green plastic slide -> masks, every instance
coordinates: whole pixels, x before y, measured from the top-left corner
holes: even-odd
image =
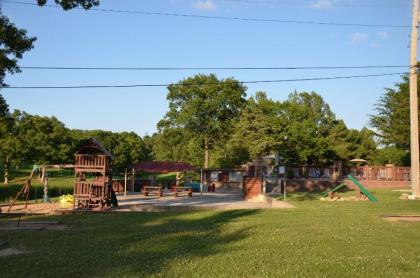
[[[338,190],[346,185],[347,184],[343,183],[341,184],[340,184],[332,189],[332,190],[325,192],[321,195],[323,195],[323,197],[327,197],[329,192],[334,192],[338,191]]]
[[[360,190],[369,200],[373,202],[377,202],[378,200],[364,187],[360,184],[360,182],[351,175],[349,173],[348,177]]]

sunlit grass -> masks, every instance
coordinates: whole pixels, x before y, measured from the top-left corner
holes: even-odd
[[[381,216],[385,214],[420,214],[420,201],[398,200],[400,193],[389,190],[372,190],[380,202],[321,202],[318,195],[299,193],[288,194],[288,200],[297,208],[281,210],[196,211],[192,212],[104,214],[71,215],[48,217],[43,219],[63,221],[70,229],[64,231],[20,232],[0,232],[0,238],[9,241],[11,245],[26,250],[31,253],[14,257],[0,257],[0,270],[3,277],[90,277],[94,276],[115,277],[121,276],[136,277],[154,276],[175,277],[417,277],[420,272],[420,223],[393,223],[383,220]]]

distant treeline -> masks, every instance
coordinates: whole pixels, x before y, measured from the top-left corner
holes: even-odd
[[[158,124],[156,134],[141,137],[133,132],[115,132],[99,130],[77,130],[68,128],[56,118],[34,115],[17,110],[10,112],[4,98],[0,96],[0,156],[3,173],[12,165],[55,163],[73,163],[73,154],[82,140],[93,137],[100,141],[113,155],[113,169],[121,173],[126,167],[139,161],[150,160],[167,160],[188,162],[196,166],[223,167],[231,167],[277,151],[288,165],[329,165],[336,161],[347,161],[353,158],[367,159],[371,164],[382,164],[390,162],[399,165],[408,165],[409,129],[408,92],[407,77],[403,76],[403,82],[396,84],[397,89],[388,89],[377,105],[378,115],[371,116],[371,125],[376,131],[365,128],[359,130],[347,128],[343,120],[338,119],[320,95],[314,92],[294,92],[284,101],[271,100],[264,92],[258,92],[253,96],[246,98],[246,88],[238,81],[232,78],[220,80],[213,74],[203,75],[199,74],[181,81],[168,87],[169,110]]]

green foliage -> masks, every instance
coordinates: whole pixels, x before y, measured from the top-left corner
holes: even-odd
[[[280,132],[279,127],[279,119],[276,114],[279,110],[279,104],[268,99],[265,93],[261,92],[257,92],[255,98],[251,97],[243,110],[239,120],[235,126],[234,130],[234,134],[231,141],[233,147],[243,146],[249,154],[250,158],[254,159],[259,156],[269,153],[274,150],[277,150],[280,146],[281,142],[278,137]]]
[[[77,7],[81,7],[87,10],[95,6],[98,6],[100,2],[99,0],[54,0],[55,3],[63,8],[63,10],[69,10]],[[47,3],[47,0],[37,0],[38,5],[43,6]]]
[[[394,160],[396,164],[403,165],[410,165],[409,157],[410,145],[410,130],[409,79],[408,75],[402,76],[402,81],[395,84],[395,88],[386,88],[384,94],[379,100],[376,105],[377,115],[370,115],[370,124],[375,130],[380,143],[385,146],[384,150],[379,153],[385,155],[383,158],[378,157],[377,161]],[[420,93],[420,81],[418,84],[418,90]]]
[[[36,39],[35,37],[28,37],[26,30],[17,28],[14,24],[10,22],[8,18],[0,13],[0,87],[8,85],[3,82],[5,77],[6,73],[14,74],[20,72],[20,68],[17,64],[17,60],[22,58],[24,52],[28,51],[33,48],[33,44]],[[99,5],[100,0],[55,0],[55,3],[63,8],[63,10],[68,10],[79,7],[86,9],[86,10]],[[43,6],[47,3],[47,0],[37,0],[38,5]]]
[[[378,153],[375,159],[375,164],[378,165],[384,165],[388,163],[396,165],[410,165],[410,154],[408,150],[404,150],[395,146],[390,146],[379,149],[378,148]]]
[[[17,28],[14,24],[10,22],[6,16],[0,14],[0,87],[5,86],[4,80],[6,73],[14,74],[21,71],[17,64],[18,59],[22,59],[23,53],[33,48],[33,42],[37,39],[34,37],[28,37],[26,30]]]
[[[50,117],[31,115],[24,112],[16,111],[12,114],[15,120],[14,132],[13,132],[16,139],[16,147],[21,160],[28,162],[44,164],[45,163],[54,163],[69,162],[74,150],[71,134],[64,124],[54,117]]]
[[[151,152],[143,141],[142,138],[133,132],[126,132],[116,133],[108,131],[94,130],[90,131],[70,130],[61,122],[56,117],[46,117],[28,114],[17,110],[11,115],[4,99],[0,96],[0,136],[0,159],[6,170],[13,161],[15,164],[28,163],[44,164],[67,163],[72,163],[74,159],[73,155],[82,140],[92,137],[100,141],[104,146],[113,156],[113,170],[122,172],[127,167],[139,161],[150,159]]]
[[[12,125],[12,120],[9,109],[8,105],[2,95],[0,95],[0,139],[7,135],[8,131],[9,133]]]
[[[381,97],[376,105],[377,114],[371,116],[370,123],[376,130],[381,143],[385,145],[394,145],[399,148],[406,150],[408,150],[410,146],[410,132],[409,87],[409,80],[407,75],[405,75],[402,82],[395,84],[396,89],[390,88],[385,88],[385,94]],[[420,92],[420,82],[418,87]]]
[[[377,145],[374,139],[374,133],[366,128],[360,130],[348,129],[342,120],[337,120],[327,103],[317,93],[293,92],[285,102],[269,100],[264,92],[257,92],[255,96],[250,98],[239,108],[237,113],[233,113],[229,121],[223,125],[223,130],[212,129],[213,125],[208,127],[211,131],[220,134],[213,137],[211,143],[211,157],[209,162],[212,167],[233,167],[261,156],[275,152],[279,152],[289,165],[328,165],[337,160],[346,161],[355,158],[362,158],[373,162],[377,155]],[[203,159],[200,154],[206,149],[203,138],[207,133],[206,122],[210,121],[210,116],[202,113],[200,108],[203,102],[189,85],[180,92],[178,86],[176,91],[170,93],[170,110],[165,117],[159,124],[159,133],[153,136],[153,155],[156,160],[171,160],[188,162],[198,166],[202,165]],[[215,126],[219,128],[220,124]]]
[[[127,166],[128,168],[135,163],[149,158],[148,151],[145,144],[140,136],[133,132],[125,132],[117,133],[108,131],[96,130],[85,131],[79,130],[73,130],[72,133],[73,139],[76,143],[89,138],[95,138],[112,154],[113,158],[112,164],[113,168],[116,172],[123,172]]]
[[[165,133],[165,129],[175,129],[179,128],[184,129],[189,138],[196,138],[201,141],[204,146],[204,151],[211,149],[221,141],[226,139],[229,135],[235,119],[239,116],[241,109],[245,102],[245,87],[236,80],[230,78],[222,80],[218,80],[216,76],[212,74],[208,75],[199,74],[183,80],[176,84],[169,86],[167,98],[169,102],[169,109],[164,118],[159,124],[160,133]],[[188,149],[198,149],[197,145],[190,145]],[[204,165],[208,165],[208,161],[204,161]],[[187,140],[189,144],[192,140]]]
[[[359,158],[364,159],[372,162],[376,160],[377,154],[377,145],[374,139],[374,132],[364,127],[361,131],[354,129],[347,129],[343,121],[339,120],[333,128],[329,137],[331,148],[335,153],[332,158],[336,160],[342,160],[346,161],[350,160],[354,158]]]
[[[301,93],[294,92],[290,95],[288,99],[282,104],[282,108],[280,112],[281,124],[281,128],[283,131],[283,137],[285,141],[285,148],[281,151],[281,155],[287,159],[293,164],[321,164],[330,163],[331,157],[328,137],[336,122],[335,116],[330,109],[329,105],[319,95],[314,92],[310,93],[305,92]]]
[[[2,176],[6,178],[5,181],[7,181],[8,171],[10,164],[15,156],[16,150],[16,139],[13,135],[13,119],[11,115],[7,104],[4,98],[0,94],[0,165],[4,172]]]

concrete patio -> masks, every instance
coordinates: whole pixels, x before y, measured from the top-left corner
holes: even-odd
[[[188,209],[253,209],[276,208],[290,208],[295,207],[285,202],[272,199],[270,202],[253,202],[244,200],[241,191],[220,191],[213,193],[193,193],[193,197],[190,198],[186,196],[175,197],[174,198],[170,192],[166,192],[163,197],[153,196],[146,197],[141,193],[129,193],[125,198],[123,194],[117,195],[119,206],[117,210],[132,211],[157,211],[174,210],[183,208]]]

